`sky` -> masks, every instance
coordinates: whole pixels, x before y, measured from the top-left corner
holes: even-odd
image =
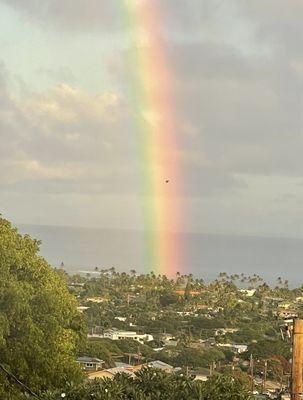
[[[302,22],[303,2],[298,0],[149,0],[43,0],[0,0],[0,184],[1,214],[18,224],[41,224],[128,229],[142,229],[141,204],[154,194],[142,191],[138,170],[138,151],[133,121],[135,114],[152,115],[138,103],[135,111],[128,83],[131,69],[137,67],[128,63],[136,45],[131,39],[134,28],[127,21],[125,2],[131,2],[136,7],[151,7],[157,10],[156,37],[151,39],[161,42],[169,68],[174,107],[173,114],[177,147],[158,151],[176,153],[182,188],[171,201],[180,203],[183,216],[181,230],[188,232],[217,232],[277,236],[303,237],[303,112],[303,61]],[[149,43],[142,24],[140,45],[148,52]],[[145,124],[153,123],[150,118],[146,118]]]

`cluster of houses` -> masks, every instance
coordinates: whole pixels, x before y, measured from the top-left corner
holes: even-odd
[[[101,338],[113,340],[113,341],[130,339],[142,344],[150,342],[154,340],[153,335],[149,334],[141,334],[134,331],[127,331],[115,329],[114,328],[99,332],[98,330],[94,330],[87,336],[90,338]],[[216,342],[215,338],[211,338],[204,340],[200,339],[198,343],[199,347],[209,347],[218,346],[223,348],[227,348],[236,354],[240,354],[246,352],[248,346],[245,344],[221,343]],[[162,335],[161,340],[164,347],[154,348],[154,351],[160,351],[167,346],[172,347],[176,347],[179,341],[172,335],[167,333]],[[239,330],[235,328],[223,328],[215,330],[215,336],[223,336],[227,333],[233,333]]]
[[[154,339],[153,335],[149,334],[140,334],[136,332],[132,331],[126,331],[114,329],[110,329],[108,330],[107,330],[102,333],[94,333],[94,332],[88,335],[89,338],[103,338],[113,340],[123,340],[130,339],[140,342],[138,343],[143,343],[153,341]]]
[[[120,373],[124,373],[128,375],[133,378],[136,377],[135,373],[140,370],[144,368],[151,368],[160,370],[169,373],[179,373],[181,370],[181,368],[176,368],[166,363],[159,360],[152,361],[144,364],[134,365],[127,364],[122,362],[116,362],[115,367],[111,368],[106,368],[105,362],[97,358],[87,357],[78,357],[77,362],[84,371],[88,379],[92,380],[95,379],[103,379],[108,378],[113,379],[116,374]],[[203,369],[201,370],[190,373],[196,380],[207,380],[210,375],[210,371],[207,369]]]

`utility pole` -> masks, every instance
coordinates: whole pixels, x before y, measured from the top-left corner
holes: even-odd
[[[251,391],[253,394],[254,388],[254,363],[253,356],[251,353],[250,358],[250,370],[251,386]]]
[[[302,381],[303,363],[303,319],[295,319],[293,326],[293,340],[292,361],[292,365],[291,388],[291,400],[298,400],[302,399],[303,387]]]
[[[137,365],[141,364],[140,363],[141,357],[140,349],[140,345],[138,345],[137,354]]]
[[[262,389],[263,393],[265,392],[266,388],[267,372],[267,362],[269,361],[265,360],[264,367],[263,376]]]

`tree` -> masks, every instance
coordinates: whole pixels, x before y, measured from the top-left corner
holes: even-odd
[[[180,366],[189,366],[194,368],[203,367],[207,367],[213,362],[224,360],[225,357],[223,352],[219,350],[211,348],[207,349],[202,349],[184,348],[179,354],[174,361],[174,364]]]
[[[0,217],[0,362],[10,371],[34,391],[41,392],[50,388],[64,387],[67,381],[78,382],[81,378],[81,373],[75,362],[75,354],[84,332],[82,319],[77,311],[77,304],[75,300],[69,293],[61,278],[38,253],[39,249],[39,241],[31,239],[28,235],[23,236],[18,233],[17,229],[13,229],[10,223]],[[0,374],[0,398],[7,398],[18,399],[17,395],[10,394],[15,390],[7,379],[6,375]],[[1,392],[1,388],[5,388],[5,397]]]
[[[251,353],[255,358],[263,359],[267,359],[275,356],[282,357],[286,359],[290,358],[290,344],[281,340],[266,340],[261,341],[257,343],[253,343],[248,346],[247,352],[242,355],[247,359],[249,359]]]
[[[93,398],[103,400],[124,400],[128,399],[137,400],[251,400],[252,396],[250,395],[248,381],[238,376],[233,377],[229,375],[220,375],[212,377],[206,382],[194,381],[189,377],[173,374],[168,374],[162,371],[151,369],[143,369],[135,374],[135,379],[124,374],[118,374],[112,379],[104,379],[87,382],[78,387],[72,387],[68,390],[66,398],[70,400],[89,400]],[[50,400],[54,400],[59,398],[59,393],[55,393],[46,398]]]
[[[229,375],[217,375],[212,377],[205,383],[204,388],[204,398],[202,399],[209,400],[247,400],[252,399],[252,395],[250,393],[249,387],[246,381],[239,377],[233,377]]]
[[[159,300],[160,304],[162,307],[166,307],[173,304],[178,303],[179,299],[179,297],[177,294],[169,292],[165,292],[160,296]]]

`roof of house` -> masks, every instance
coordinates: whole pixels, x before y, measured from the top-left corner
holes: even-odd
[[[165,369],[173,369],[173,366],[170,365],[159,360],[154,361],[150,362],[149,361],[148,366],[152,368]]]
[[[132,365],[122,362],[120,362],[116,361],[115,363],[115,367],[124,368],[132,368]]]
[[[131,376],[134,376],[133,372],[127,369],[128,368],[119,367],[116,367],[108,369],[106,371],[113,374],[114,375],[118,374],[119,373],[125,373]]]
[[[116,374],[120,373],[124,373],[132,377],[135,377],[134,373],[130,370],[126,368],[120,367],[115,367],[113,368],[112,368],[100,371],[92,372],[88,373],[87,377],[89,378],[87,379],[109,378],[113,378]]]
[[[99,371],[90,372],[87,374],[87,378],[91,380],[96,379],[108,378],[112,378],[114,375],[108,371],[106,370],[101,370]]]
[[[90,363],[104,363],[104,361],[98,358],[89,357],[87,356],[82,356],[84,357],[79,357],[77,358],[77,362]]]

